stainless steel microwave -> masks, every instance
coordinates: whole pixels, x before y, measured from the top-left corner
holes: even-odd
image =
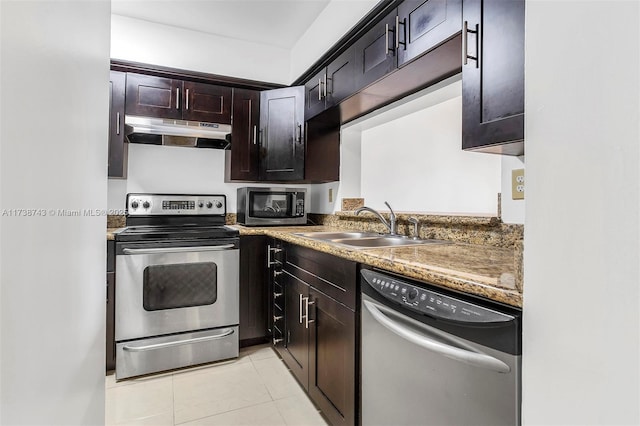
[[[242,187],[237,189],[237,222],[244,225],[251,226],[290,225],[305,225],[307,222],[307,211],[306,188],[278,188]]]

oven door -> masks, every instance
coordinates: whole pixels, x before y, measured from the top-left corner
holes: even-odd
[[[116,341],[122,341],[182,332],[234,325],[239,323],[239,250],[238,239],[209,241],[143,242],[119,243],[116,249],[116,316],[115,331]]]

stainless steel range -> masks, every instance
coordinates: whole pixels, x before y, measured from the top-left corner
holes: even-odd
[[[127,194],[126,230],[116,235],[116,314],[115,329],[116,351],[116,379],[120,379],[230,358],[238,357],[239,285],[239,232],[224,225],[226,213],[226,196],[217,195]]]

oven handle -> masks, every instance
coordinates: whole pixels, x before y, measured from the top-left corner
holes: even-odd
[[[386,328],[404,339],[417,345],[427,350],[434,352],[451,359],[500,373],[506,373],[510,372],[510,368],[507,364],[500,360],[487,354],[475,352],[445,344],[429,338],[425,335],[406,328],[386,316],[382,311],[394,312],[392,310],[381,305],[376,304],[363,299],[363,304],[373,317],[377,321]],[[420,325],[426,330],[431,328],[424,324]]]
[[[191,252],[218,251],[230,249],[234,248],[236,246],[233,244],[225,244],[227,245],[211,246],[203,246],[181,247],[146,248],[136,249],[129,248],[125,248],[122,250],[124,254],[128,255],[149,254],[176,253]]]
[[[234,333],[234,329],[229,329],[224,332],[220,334],[212,336],[207,336],[189,339],[163,343],[141,346],[123,346],[123,350],[131,352],[140,352],[159,349],[167,348],[171,347],[203,342],[220,339],[228,336]]]

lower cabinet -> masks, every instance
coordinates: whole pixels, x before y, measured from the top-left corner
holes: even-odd
[[[110,371],[115,369],[115,295],[115,241],[111,240],[107,240],[107,263],[106,286],[106,371]]]
[[[266,260],[267,236],[240,236],[240,245],[239,298],[240,302],[239,321],[239,332],[240,346],[246,346],[266,341],[270,334],[268,316],[269,292],[266,269],[265,268]]]
[[[300,246],[284,243],[282,261],[282,273],[276,276],[277,286],[282,286],[283,318],[277,320],[282,322],[282,342],[278,342],[275,346],[287,366],[331,424],[336,425],[356,425],[357,401],[357,359],[356,344],[357,314],[355,308],[357,267],[356,263]]]

